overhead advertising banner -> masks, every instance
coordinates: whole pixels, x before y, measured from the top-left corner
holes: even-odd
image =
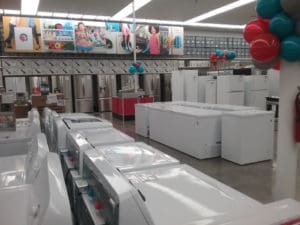
[[[83,53],[110,54],[131,54],[133,50],[134,33],[132,24],[124,23],[103,22],[55,19],[48,19],[27,17],[3,16],[3,24],[5,48],[5,52],[30,52]],[[152,25],[137,25],[136,32],[136,48],[138,54],[147,55],[183,55],[183,27],[158,26]]]

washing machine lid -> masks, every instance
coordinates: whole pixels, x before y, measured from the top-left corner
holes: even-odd
[[[189,224],[195,221],[202,220],[202,225],[214,224],[215,221],[224,221],[225,218],[229,218],[233,214],[242,211],[248,210],[255,207],[261,207],[262,205],[256,201],[204,174],[187,165],[178,165],[176,166],[165,167],[135,172],[125,173],[125,175],[136,189],[144,196],[146,206],[153,220],[155,225],[178,225]]]
[[[300,225],[300,202],[290,199],[284,200],[268,204],[267,204],[262,207],[241,213],[240,215],[236,215],[236,218],[222,223],[217,223],[220,225],[254,225],[252,224],[259,225]],[[202,225],[201,221],[190,224],[191,225]]]
[[[112,124],[106,120],[98,118],[92,117],[88,118],[79,118],[73,119],[67,118],[69,119],[63,119],[64,122],[70,130],[71,129],[76,130],[76,129],[95,128],[99,128],[112,127]]]
[[[96,147],[97,151],[104,155],[107,160],[115,167],[121,171],[124,172],[134,171],[171,165],[179,164],[178,160],[144,143],[140,142],[136,142],[132,143],[128,143],[101,147],[102,146]]]
[[[90,129],[80,130],[78,131],[82,136],[86,138],[86,139],[90,144],[94,146],[105,145],[119,144],[123,143],[134,142],[134,139],[123,133],[113,128],[99,128],[95,129]]]

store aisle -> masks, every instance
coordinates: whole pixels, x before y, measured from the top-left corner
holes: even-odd
[[[111,113],[103,113],[96,115],[109,120],[113,123],[114,127],[131,136],[137,141],[141,141],[146,143],[178,159],[183,163],[187,164],[226,184],[251,197],[263,203],[268,203],[274,201],[275,199],[272,193],[273,181],[275,174],[271,161],[269,161],[242,166],[237,165],[228,161],[218,158],[202,160],[197,159],[154,141],[135,134],[135,125],[134,121],[123,121],[113,118]]]

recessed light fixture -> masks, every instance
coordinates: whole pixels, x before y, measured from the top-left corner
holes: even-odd
[[[40,0],[22,0],[21,3],[21,14],[24,15],[36,15],[38,8]]]
[[[4,14],[9,15],[19,15],[20,14],[20,10],[16,10],[4,9]]]
[[[69,18],[79,19],[83,17],[83,15],[81,14],[69,14],[68,17]]]
[[[83,17],[81,18],[86,19],[90,19],[91,20],[96,19],[97,16],[95,15],[83,15]]]
[[[117,13],[111,18],[113,19],[121,19],[126,17],[132,14],[133,12],[133,3],[128,4],[125,8],[124,8]],[[135,11],[139,10],[141,8],[153,0],[134,0],[135,2]]]
[[[255,0],[239,0],[232,3],[228,4],[224,6],[208,12],[198,16],[189,20],[185,21],[187,23],[193,23],[202,21],[217,15],[224,13],[248,4],[257,1]]]
[[[68,13],[53,13],[53,17],[55,17],[66,18],[68,15]]]
[[[51,12],[38,12],[37,15],[39,16],[50,17],[54,14]]]

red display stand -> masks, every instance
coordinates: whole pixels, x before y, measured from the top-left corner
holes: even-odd
[[[149,97],[131,98],[125,98],[113,97],[112,100],[112,108],[113,116],[120,119],[129,120],[134,120],[135,116],[135,104],[140,103],[150,103],[154,102],[154,98],[153,97]]]

